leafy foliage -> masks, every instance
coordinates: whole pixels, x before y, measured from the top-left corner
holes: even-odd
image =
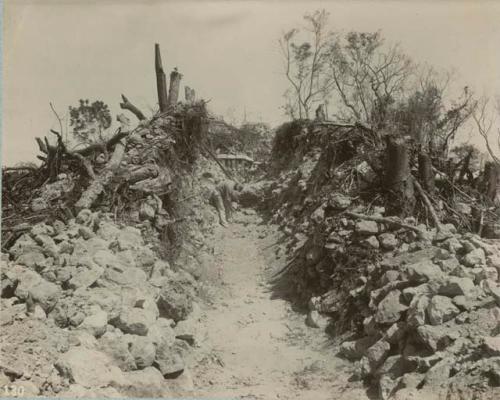
[[[97,100],[91,103],[88,99],[84,100],[80,98],[78,107],[69,106],[70,120],[70,126],[73,127],[73,136],[80,142],[87,143],[102,139],[102,134],[104,130],[108,129],[111,125],[112,120],[109,108],[104,102]]]

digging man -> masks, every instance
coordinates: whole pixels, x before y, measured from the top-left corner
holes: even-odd
[[[219,221],[222,226],[227,226],[227,222],[230,221],[234,212],[233,202],[238,200],[238,194],[244,188],[241,184],[230,180],[226,180],[216,185],[213,191],[210,199],[210,203],[215,207],[218,213],[219,217]]]

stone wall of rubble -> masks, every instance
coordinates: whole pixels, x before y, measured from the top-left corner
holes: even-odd
[[[500,269],[500,241],[482,239],[471,233],[458,232],[452,224],[444,224],[439,231],[418,222],[413,217],[402,220],[388,214],[375,194],[369,202],[341,183],[355,170],[353,186],[359,187],[373,173],[367,165],[360,165],[355,158],[342,164],[326,180],[324,175],[330,172],[321,166],[329,146],[312,146],[279,171],[277,180],[267,191],[273,205],[273,220],[281,225],[290,261],[276,279],[277,288],[289,288],[288,296],[308,311],[307,323],[314,327],[328,329],[341,344],[339,354],[358,364],[356,379],[363,379],[376,388],[381,399],[491,399],[500,397],[500,288],[498,284]],[[392,223],[377,222],[370,219],[389,218]]]
[[[21,225],[21,235],[2,255],[0,384],[22,387],[25,395],[37,395],[71,397],[172,397],[192,388],[189,366],[196,343],[194,332],[198,313],[197,300],[214,274],[212,235],[216,218],[203,195],[202,175],[207,172],[220,177],[221,171],[214,162],[205,158],[194,149],[187,156],[182,149],[190,139],[179,139],[186,130],[182,125],[185,115],[164,116],[141,122],[130,138],[113,186],[107,190],[92,210],[82,209],[74,218],[62,219],[53,214],[43,222]],[[41,213],[65,201],[77,187],[77,175],[69,171],[60,175],[55,183],[41,187],[27,206],[34,212]],[[92,166],[99,172],[99,157]]]

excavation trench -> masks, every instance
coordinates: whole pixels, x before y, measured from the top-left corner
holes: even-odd
[[[209,306],[203,306],[199,316],[204,338],[197,352],[198,359],[192,372],[196,396],[225,398],[284,399],[364,399],[366,395],[360,382],[348,382],[353,373],[351,364],[335,356],[336,351],[330,339],[322,330],[305,326],[303,315],[292,310],[290,303],[275,296],[268,282],[270,276],[286,263],[285,257],[276,257],[274,244],[279,234],[274,227],[257,223],[259,216],[240,214],[228,228],[218,229],[215,253],[219,278],[219,287],[213,295]]]

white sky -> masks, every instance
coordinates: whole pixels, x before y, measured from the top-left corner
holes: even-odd
[[[238,119],[246,108],[248,119],[269,122],[274,125],[284,120],[281,110],[283,92],[286,88],[277,41],[281,33],[302,22],[303,14],[323,7],[329,11],[332,28],[336,30],[381,31],[388,42],[400,42],[403,49],[416,61],[457,70],[459,84],[468,85],[477,93],[500,94],[500,1],[313,1],[230,1],[178,1],[58,0],[6,0],[4,11],[3,139],[2,164],[7,165],[36,159],[37,147],[33,137],[47,135],[50,128],[57,128],[57,123],[49,107],[51,101],[63,116],[69,105],[76,105],[79,98],[100,99],[109,105],[114,115],[119,112],[120,93],[124,93],[148,115],[156,103],[156,94],[153,55],[155,42],[160,42],[164,67],[168,73],[176,65],[184,76],[183,83],[195,88],[199,97],[210,99],[211,110],[226,115],[231,108]]]

